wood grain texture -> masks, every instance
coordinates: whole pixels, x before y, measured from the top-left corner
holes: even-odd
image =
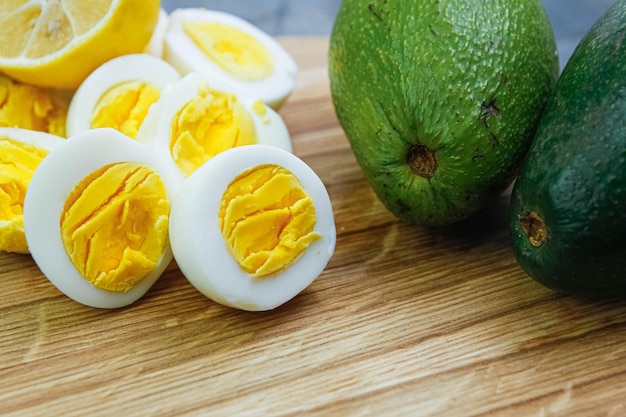
[[[368,187],[334,115],[326,72],[327,38],[283,38],[282,42],[300,63],[300,75],[296,91],[280,111],[292,135],[295,153],[307,162],[326,184],[333,204],[338,235],[336,251],[325,272],[299,296],[274,311],[262,313],[243,312],[218,305],[204,297],[187,282],[174,263],[144,298],[126,309],[100,310],[79,305],[58,292],[41,274],[29,256],[0,253],[0,416],[169,415],[336,416],[626,416],[626,305],[618,301],[593,302],[558,295],[532,281],[517,265],[510,249],[506,225],[508,204],[506,196],[475,218],[455,226],[435,231],[400,223],[385,210]]]

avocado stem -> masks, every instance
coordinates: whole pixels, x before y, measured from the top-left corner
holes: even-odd
[[[435,153],[425,146],[420,144],[411,146],[407,155],[407,162],[413,173],[420,176],[427,178],[433,177],[437,169],[437,161],[435,157]]]
[[[545,241],[547,236],[546,225],[539,215],[533,211],[524,211],[518,215],[518,220],[521,228],[526,235],[530,243],[534,247],[540,247]]]

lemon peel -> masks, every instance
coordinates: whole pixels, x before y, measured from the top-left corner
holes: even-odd
[[[9,2],[0,6],[0,25],[3,29],[0,33],[0,71],[20,81],[32,84],[60,88],[77,88],[90,73],[103,63],[117,56],[141,52],[147,45],[157,24],[160,7],[159,0],[95,0],[87,2],[82,0],[50,0],[42,2]]]

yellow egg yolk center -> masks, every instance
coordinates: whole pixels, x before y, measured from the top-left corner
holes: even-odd
[[[98,101],[93,111],[91,121],[91,128],[100,128],[107,127],[115,129],[134,139],[142,123],[146,116],[151,105],[159,99],[160,95],[160,89],[153,85],[139,81],[129,81],[114,86],[105,92]]]
[[[102,289],[119,292],[126,292],[153,271],[167,246],[169,233],[168,224],[170,205],[165,186],[160,176],[152,169],[142,164],[131,162],[121,162],[104,166],[90,174],[77,183],[65,202],[60,221],[62,241],[70,260],[81,275],[95,286]]]
[[[204,83],[199,86],[198,94],[184,105],[177,113],[172,120],[171,131],[170,150],[173,160],[184,175],[188,176],[209,159],[223,151],[234,147],[256,143],[256,137],[255,128],[251,117],[234,95],[212,90]]]
[[[66,136],[66,121],[69,104],[71,99],[70,95],[64,92],[30,85],[18,82],[0,73],[0,127],[17,127],[49,133],[64,137]]]
[[[0,249],[9,252],[28,253],[28,248],[24,233],[23,218],[23,203],[30,180],[41,160],[48,154],[47,150],[3,136],[0,140]]]
[[[256,278],[263,278],[284,270],[313,242],[321,237],[314,229],[316,221],[316,211],[312,200],[298,179],[289,171],[282,167],[271,164],[257,166],[239,175],[230,183],[222,197],[219,215],[219,225],[229,251],[242,269]]]
[[[235,77],[245,81],[252,81],[266,78],[274,72],[274,62],[272,56],[263,44],[250,35],[232,26],[213,22],[205,22],[185,21],[183,25],[183,30],[206,56],[227,72]]]

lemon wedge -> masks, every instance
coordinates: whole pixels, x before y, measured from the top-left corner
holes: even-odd
[[[160,0],[93,0],[88,2],[83,0],[47,0],[43,1],[23,0],[0,1],[0,70],[18,80],[36,85],[61,88],[76,88],[95,69],[108,60],[121,55],[141,52],[149,42],[158,20],[160,5]]]

